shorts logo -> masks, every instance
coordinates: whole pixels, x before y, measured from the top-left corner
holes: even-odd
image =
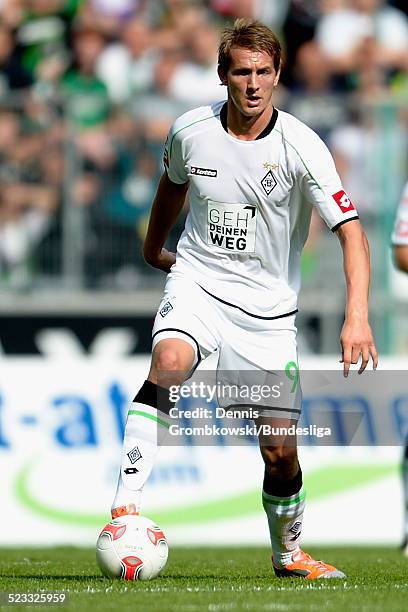
[[[342,190],[332,195],[332,196],[335,201],[342,212],[345,213],[355,209],[355,208],[352,202],[344,190]]]
[[[192,166],[191,167],[191,174],[200,176],[213,177],[213,178],[217,177],[217,170],[213,169],[203,168]]]
[[[173,310],[173,307],[169,301],[167,302],[166,302],[160,310],[159,313],[163,318],[172,310]]]
[[[262,180],[261,184],[266,194],[269,195],[273,190],[276,187],[277,183],[275,176],[271,170],[269,170]]]
[[[142,458],[142,455],[138,447],[136,446],[128,453],[127,454],[127,455],[129,459],[132,464],[136,463],[138,460]]]

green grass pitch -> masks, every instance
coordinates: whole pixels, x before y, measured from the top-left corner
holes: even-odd
[[[217,548],[171,549],[168,563],[161,577],[149,582],[137,582],[111,581],[101,576],[95,562],[93,550],[64,547],[39,549],[0,549],[0,585],[2,610],[20,610],[51,609],[65,611],[76,610],[135,612],[217,612],[243,610],[258,612],[272,610],[282,611],[377,612],[401,612],[407,609],[408,593],[408,561],[398,550],[387,548],[305,548],[313,555],[337,566],[347,573],[347,579],[309,582],[303,579],[276,579],[270,567],[270,551],[266,548]],[[5,605],[5,592],[66,591],[68,601],[64,604]]]

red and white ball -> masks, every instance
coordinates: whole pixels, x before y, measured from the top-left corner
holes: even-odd
[[[96,558],[100,569],[105,576],[113,578],[121,578],[127,580],[150,580],[156,577],[165,566],[168,558],[168,546],[166,538],[162,530],[152,521],[146,517],[133,515],[125,515],[110,522],[103,528],[98,538],[96,546]]]

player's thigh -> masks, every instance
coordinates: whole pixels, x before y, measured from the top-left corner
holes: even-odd
[[[174,278],[170,275],[166,285],[164,295],[155,318],[152,337],[153,353],[153,366],[157,369],[156,365],[159,357],[161,362],[166,361],[173,370],[175,359],[186,372],[197,367],[201,361],[216,350],[220,343],[217,318],[217,312],[208,301],[208,297],[198,285],[188,279],[178,277]]]
[[[237,386],[247,392],[247,398],[241,393],[240,402],[251,406],[255,412],[255,416],[263,416],[286,420],[288,424],[291,420],[300,418],[301,397],[297,353],[296,330],[293,316],[273,321],[252,319],[239,314],[231,318],[231,328],[220,349],[220,355],[218,364],[219,378]]]

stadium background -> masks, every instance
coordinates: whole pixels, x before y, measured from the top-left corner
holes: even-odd
[[[391,268],[390,238],[396,206],[407,175],[408,23],[406,2],[327,0],[1,0],[0,11],[0,447],[2,519],[0,523],[0,545],[60,543],[92,545],[108,514],[116,480],[126,404],[145,377],[150,347],[150,330],[165,278],[142,262],[141,247],[152,198],[161,171],[164,138],[173,119],[185,110],[226,96],[215,75],[218,31],[235,16],[256,16],[272,26],[284,44],[286,60],[275,105],[296,115],[320,134],[332,151],[345,186],[358,208],[371,245],[373,272],[370,315],[384,370],[408,368],[408,280]],[[183,447],[163,449],[146,491],[144,513],[160,522],[172,544],[266,543],[269,539],[260,500],[261,460],[255,445],[247,447],[197,447],[188,439]],[[362,448],[301,448],[309,501],[305,524],[306,540],[318,543],[398,543],[402,528],[402,499],[398,474],[402,433],[389,448],[376,447],[381,431]],[[335,237],[315,218],[303,259],[303,286],[298,319],[301,366],[324,370],[338,367],[339,337],[344,311],[344,286],[340,248]],[[168,243],[173,248],[184,222],[181,218]],[[390,388],[385,410],[392,404],[396,389]],[[383,499],[387,499],[387,521],[383,521]]]

